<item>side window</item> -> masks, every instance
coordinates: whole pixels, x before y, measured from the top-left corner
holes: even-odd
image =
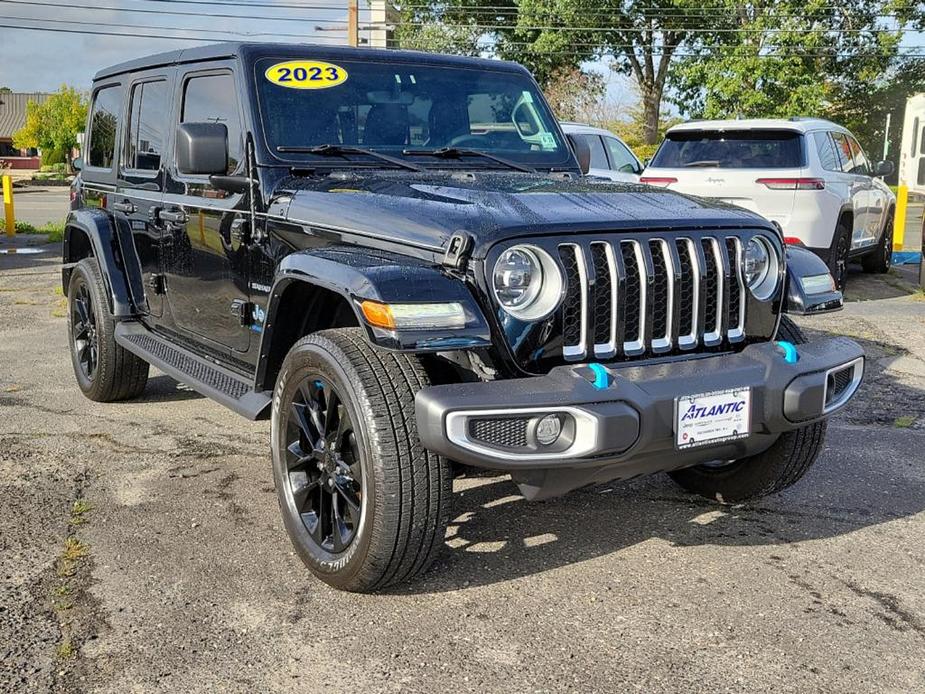
[[[159,170],[164,141],[164,131],[168,116],[169,101],[167,95],[166,81],[138,83],[133,87],[131,96],[126,151],[123,160],[123,168],[148,171]]]
[[[857,141],[852,137],[847,137],[855,167],[849,172],[858,175],[869,175],[872,170],[863,151]]]
[[[591,152],[591,156],[590,167],[596,169],[610,169],[603,143],[600,137],[596,135],[578,135],[583,138],[589,147]]]
[[[838,157],[840,169],[844,172],[850,173],[854,165],[852,159],[850,146],[846,136],[841,133],[833,132],[832,135],[835,145],[836,153]]]
[[[226,125],[228,132],[229,154],[229,164],[228,173],[233,173],[243,158],[242,130],[239,115],[234,78],[230,73],[195,76],[187,80],[184,85],[180,122],[212,122]]]
[[[604,136],[604,141],[610,154],[611,168],[614,170],[626,173],[636,173],[638,164],[635,158],[625,145],[615,138]]]
[[[122,95],[121,85],[117,85],[100,89],[95,95],[90,122],[90,140],[88,148],[88,166],[111,170],[115,156],[117,127],[121,109]]]
[[[920,154],[925,156],[925,125],[923,125],[922,130],[920,137]],[[916,126],[918,123],[918,119],[916,119]]]
[[[920,122],[918,116],[914,120],[912,130],[912,139],[911,156],[916,157],[918,149],[919,127]],[[925,143],[922,144],[925,146]]]
[[[832,140],[827,132],[814,132],[813,137],[820,160],[821,164],[825,170],[832,171],[837,171],[841,170],[841,163],[838,158]]]

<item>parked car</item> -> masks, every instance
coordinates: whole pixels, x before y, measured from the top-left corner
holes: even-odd
[[[642,177],[642,182],[708,198],[716,198],[761,214],[781,226],[787,243],[802,244],[826,261],[839,289],[843,287],[849,260],[859,259],[867,272],[886,273],[891,266],[895,196],[880,178],[893,172],[894,164],[886,161],[872,165],[850,131],[829,121],[812,119],[760,119],[693,122],[672,127]]]
[[[560,124],[564,132],[571,138],[582,140],[587,146],[591,155],[589,175],[616,181],[638,182],[644,167],[629,147],[618,137],[608,130],[574,122],[563,121]]]
[[[452,500],[451,478],[466,466],[508,472],[528,498],[546,498],[588,484],[666,471],[687,490],[736,503],[795,484],[822,451],[827,418],[852,398],[863,375],[864,356],[857,343],[841,338],[807,342],[786,315],[836,311],[842,304],[823,262],[805,250],[786,251],[778,228],[751,212],[656,189],[584,180],[590,153],[578,143],[574,155],[532,76],[517,64],[410,52],[278,44],[221,44],[167,53],[103,69],[94,79],[77,208],[67,217],[62,280],[69,306],[69,344],[77,385],[90,400],[108,402],[141,397],[152,365],[247,418],[269,417],[272,470],[284,525],[301,559],[319,578],[343,590],[370,591],[419,575],[443,546]]]

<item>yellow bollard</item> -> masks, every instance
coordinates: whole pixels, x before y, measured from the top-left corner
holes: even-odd
[[[894,229],[894,236],[893,251],[901,251],[903,248],[904,236],[906,221],[908,198],[908,186],[900,185],[897,191],[897,198],[895,210]]]
[[[2,189],[4,201],[5,223],[6,232],[7,236],[11,238],[15,236],[15,221],[13,199],[12,179],[8,174],[2,177]]]

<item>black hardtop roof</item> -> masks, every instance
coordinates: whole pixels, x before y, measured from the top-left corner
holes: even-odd
[[[504,61],[403,50],[364,48],[312,44],[278,43],[223,42],[214,44],[181,49],[152,55],[121,63],[98,71],[94,78],[94,82],[121,74],[134,72],[169,65],[200,62],[237,57],[254,58],[264,55],[278,55],[288,57],[303,57],[307,59],[362,60],[414,62],[424,65],[445,65],[477,67],[484,69],[527,72],[525,68],[516,63]]]

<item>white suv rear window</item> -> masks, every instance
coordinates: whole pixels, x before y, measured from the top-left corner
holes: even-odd
[[[652,168],[687,168],[702,167],[738,169],[799,168],[803,166],[804,158],[800,133],[785,131],[768,131],[746,130],[740,131],[686,130],[668,134],[667,138],[657,152],[651,164]]]

